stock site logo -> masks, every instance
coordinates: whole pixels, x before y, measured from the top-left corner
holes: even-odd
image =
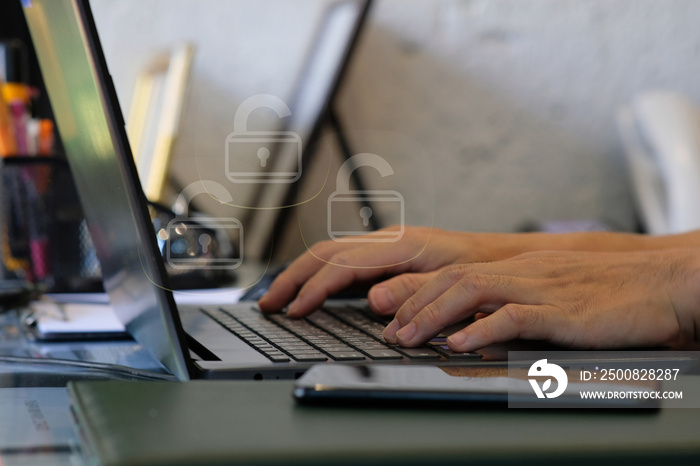
[[[555,364],[547,362],[547,359],[542,359],[535,362],[530,368],[528,372],[528,376],[533,377],[548,377],[543,383],[541,388],[537,379],[533,378],[528,379],[534,391],[538,398],[555,398],[561,395],[566,389],[568,382],[568,378],[565,371],[559,366]],[[551,388],[552,378],[556,379],[557,385],[556,390],[549,392],[547,391]]]

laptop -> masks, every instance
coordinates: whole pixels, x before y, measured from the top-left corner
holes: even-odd
[[[386,345],[380,336],[385,324],[367,310],[366,300],[329,301],[327,306],[304,319],[292,321],[283,314],[263,316],[252,302],[241,302],[225,306],[176,306],[151,221],[126,134],[124,121],[87,0],[22,0],[23,6],[59,131],[83,206],[102,269],[104,285],[116,314],[132,337],[180,380],[199,378],[274,379],[297,377],[314,364],[333,363],[461,364],[477,359],[479,355],[451,353],[440,338],[423,348],[405,349]]]

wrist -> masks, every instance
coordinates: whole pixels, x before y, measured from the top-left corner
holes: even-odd
[[[550,233],[531,233],[522,246],[528,248],[522,252],[542,250],[558,250],[600,252],[617,252],[650,250],[663,248],[662,244],[657,237],[633,233],[611,232],[577,232],[556,234]]]
[[[681,344],[700,343],[700,307],[700,249],[695,248],[691,249],[680,249],[673,252],[679,257],[670,273],[671,287],[669,295],[671,301],[679,323],[679,339]]]

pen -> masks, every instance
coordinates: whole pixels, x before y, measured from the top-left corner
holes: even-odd
[[[47,220],[46,216],[51,214],[47,212],[42,211],[40,195],[36,190],[34,186],[29,186],[27,191],[29,211],[28,214],[28,223],[29,245],[32,268],[34,278],[39,281],[44,281],[50,278],[51,274],[48,251],[49,247],[46,226]]]
[[[27,123],[26,112],[24,104],[21,100],[17,100],[10,101],[10,112],[12,119],[17,150],[17,155],[29,155],[27,137]]]

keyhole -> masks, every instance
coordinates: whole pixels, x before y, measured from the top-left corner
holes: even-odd
[[[265,168],[267,164],[267,160],[270,156],[270,150],[266,147],[262,147],[258,149],[257,154],[258,159],[259,157],[261,168]]]
[[[363,226],[365,227],[369,226],[369,219],[373,216],[373,212],[371,208],[367,206],[365,206],[360,209],[359,214],[363,221]]]
[[[209,246],[212,240],[209,234],[204,233],[200,235],[198,240],[202,248],[202,252],[203,254],[207,254],[208,252]]]

